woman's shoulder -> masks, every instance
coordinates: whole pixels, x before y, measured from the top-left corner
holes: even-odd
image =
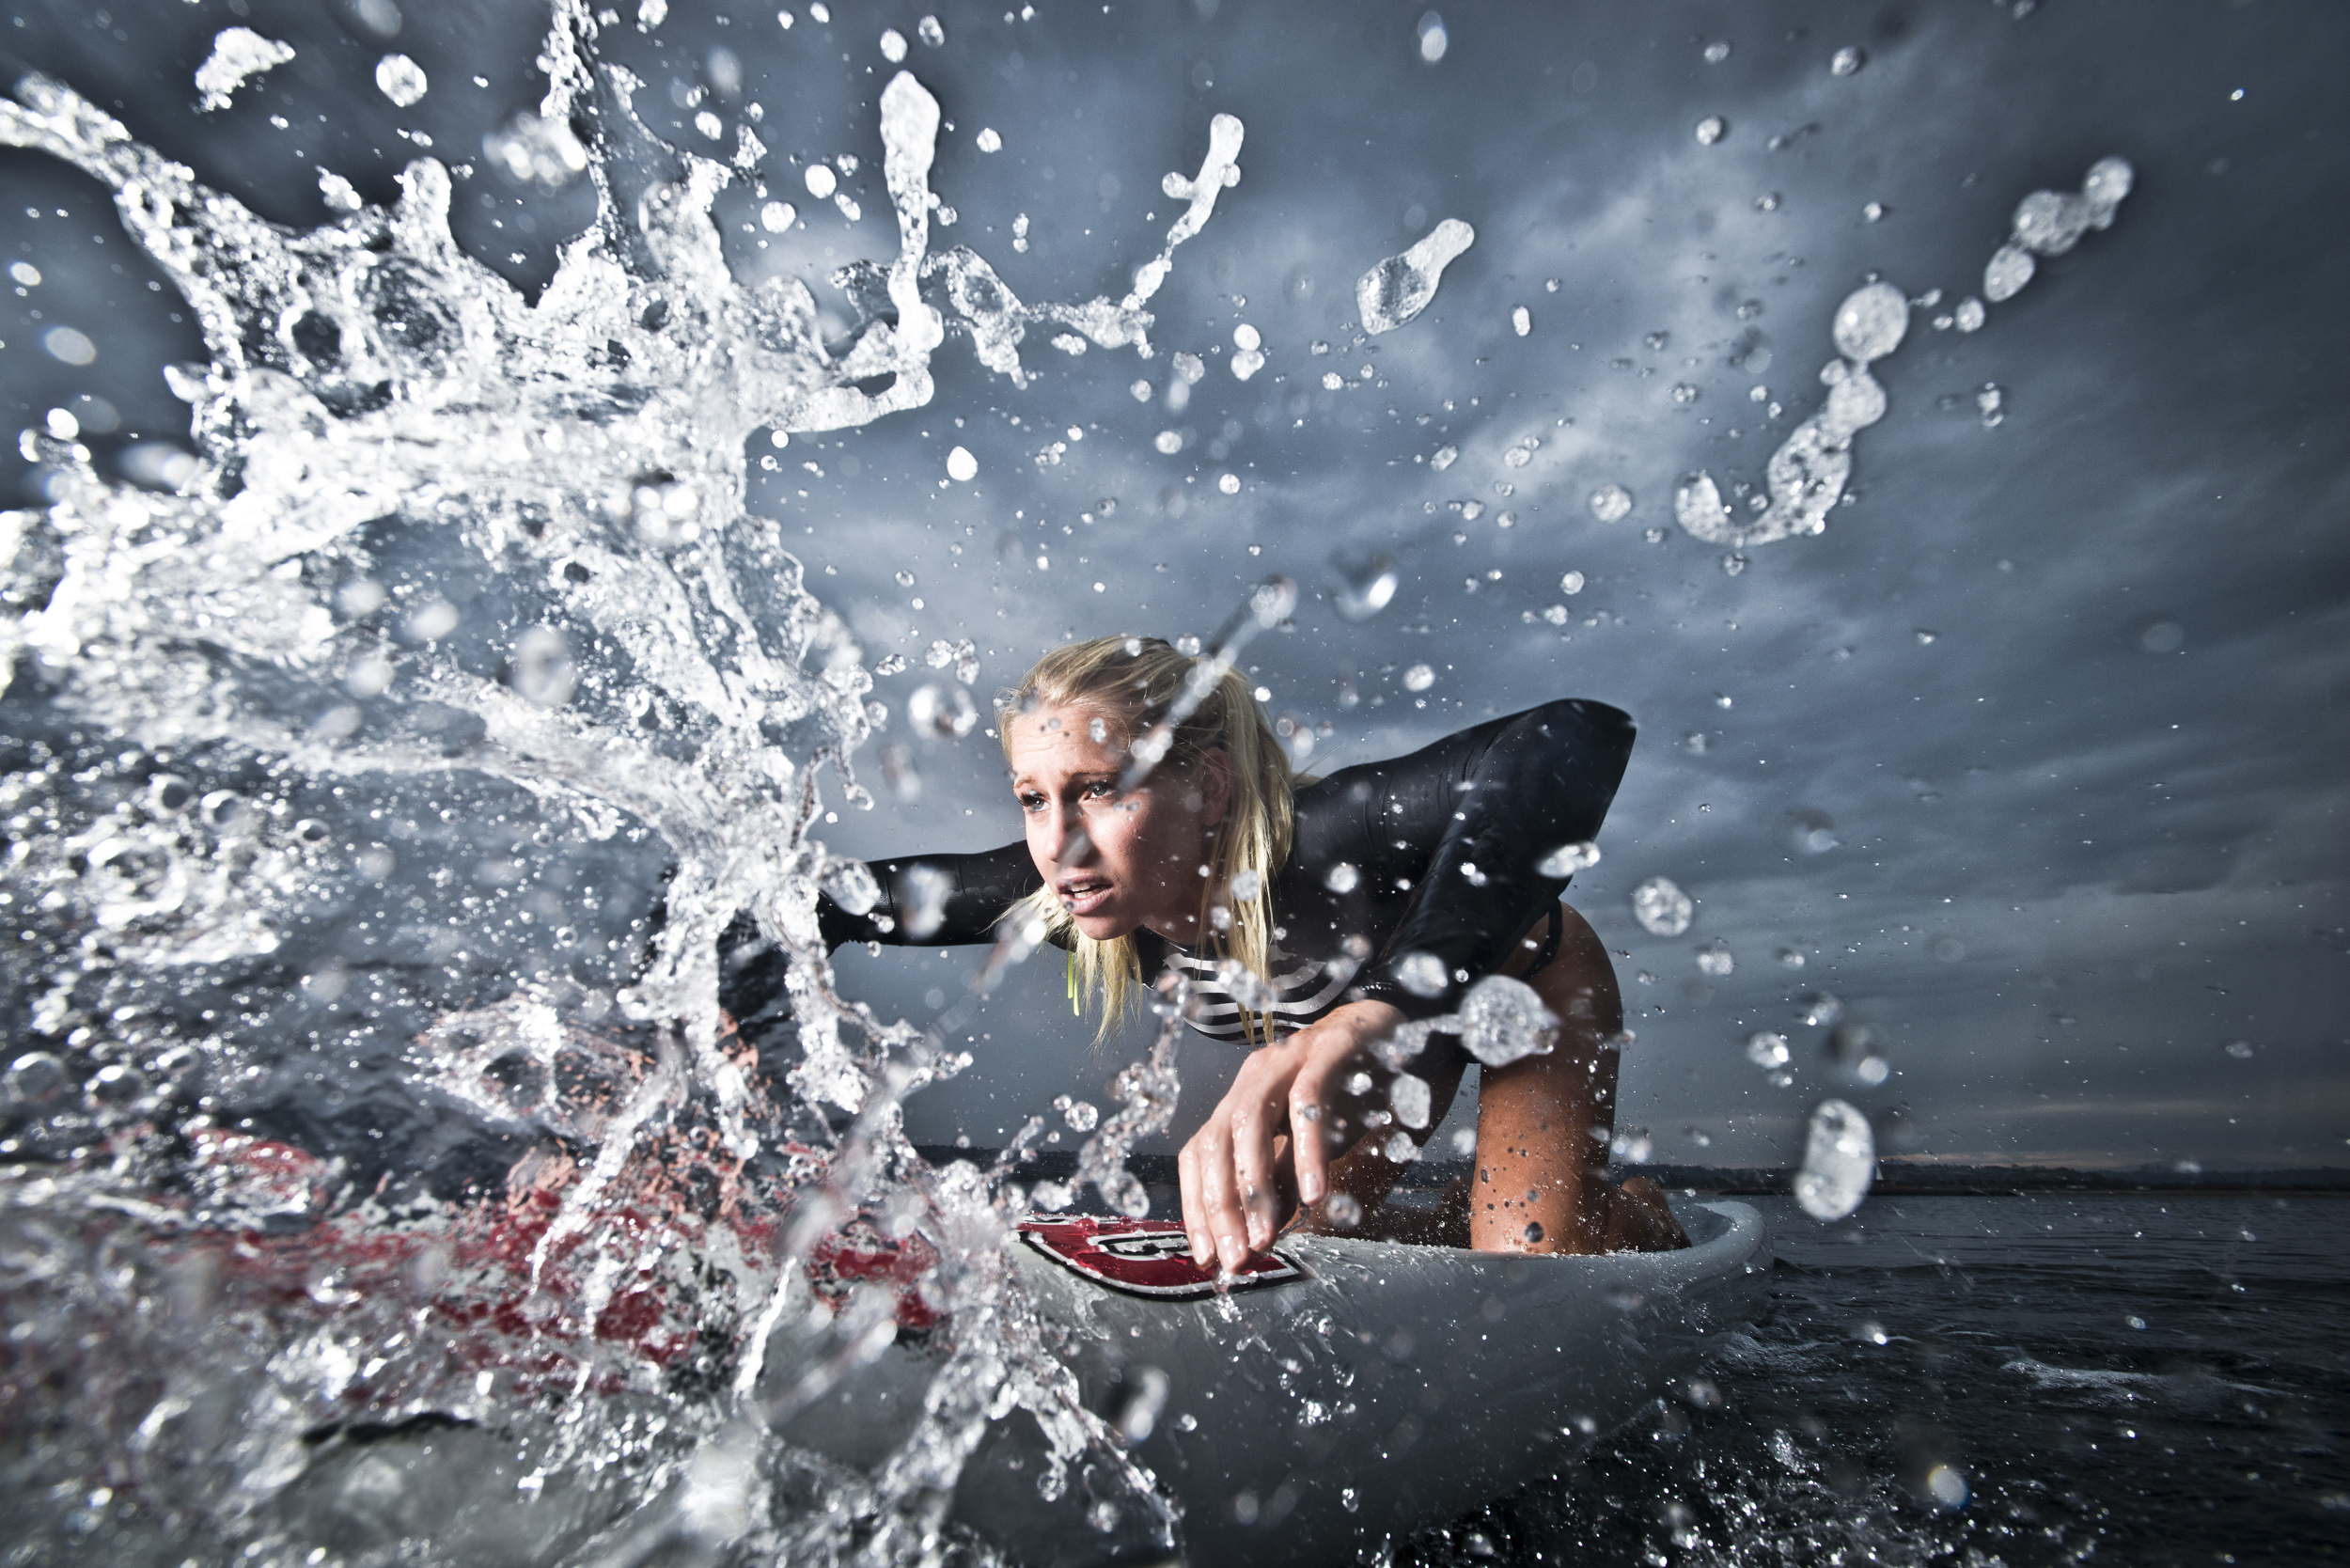
[[[1479,750],[1508,734],[1559,745],[1599,744],[1611,747],[1627,747],[1637,731],[1630,714],[1608,703],[1590,698],[1561,698],[1454,731],[1410,752],[1351,764],[1300,782],[1295,795],[1300,807],[1328,802],[1376,781],[1393,772],[1410,770],[1417,764],[1453,753]]]

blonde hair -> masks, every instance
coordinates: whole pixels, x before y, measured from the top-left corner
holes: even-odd
[[[1048,705],[1081,710],[1103,721],[1105,738],[1145,760],[1156,751],[1155,768],[1188,773],[1216,748],[1225,751],[1231,787],[1229,804],[1212,840],[1208,874],[1201,879],[1200,927],[1212,949],[1242,964],[1261,980],[1269,979],[1272,952],[1271,883],[1290,855],[1293,827],[1292,777],[1289,760],[1242,671],[1228,667],[1201,692],[1191,688],[1214,665],[1186,656],[1160,637],[1111,636],[1066,645],[1044,655],[1016,687],[999,696],[999,732],[1009,761],[1012,719]],[[1082,934],[1049,883],[1014,906],[1006,918],[1038,917],[1054,939],[1072,945],[1072,999],[1099,995],[1104,1010],[1096,1040],[1104,1040],[1136,1002],[1144,977],[1132,935],[1100,943]],[[1244,1021],[1253,1040],[1263,1024],[1244,1010]],[[1213,917],[1219,906],[1229,917],[1221,928]]]

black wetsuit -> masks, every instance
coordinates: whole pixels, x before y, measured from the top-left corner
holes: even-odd
[[[1469,982],[1498,970],[1537,923],[1547,920],[1551,946],[1558,940],[1557,902],[1568,879],[1543,875],[1537,864],[1561,846],[1594,839],[1625,769],[1636,732],[1627,714],[1596,701],[1560,700],[1465,729],[1403,758],[1346,768],[1297,790],[1292,850],[1270,888],[1276,934],[1272,980],[1277,997],[1262,1009],[1277,1037],[1295,1031],[1351,999],[1383,999],[1415,1019],[1452,1011]],[[818,913],[829,947],[856,939],[918,947],[994,942],[999,918],[1042,882],[1025,840],[978,855],[931,855],[871,863],[882,895],[872,911],[855,916],[822,899]],[[1186,949],[1143,928],[1135,936],[1146,981],[1170,963],[1189,971],[1194,986],[1193,1027],[1215,1038],[1246,1040],[1241,1010],[1216,975],[1216,954]],[[900,913],[915,902],[908,875],[920,865],[949,878],[941,923],[920,938],[909,935]]]

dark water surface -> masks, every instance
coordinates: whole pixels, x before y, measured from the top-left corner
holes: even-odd
[[[2064,1196],[1880,1198],[1845,1225],[1819,1227],[1785,1200],[1759,1199],[1778,1229],[1772,1311],[1735,1350],[1556,1481],[1491,1506],[1481,1515],[1397,1546],[1393,1562],[1791,1564],[2297,1564],[2350,1559],[2350,1200],[2331,1197]]]

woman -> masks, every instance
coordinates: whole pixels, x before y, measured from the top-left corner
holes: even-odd
[[[1060,648],[1041,660],[1001,707],[1001,733],[1026,839],[994,852],[874,863],[882,901],[862,916],[820,904],[825,939],[926,945],[989,942],[1007,915],[1032,913],[1071,957],[1073,991],[1102,999],[1104,1033],[1153,979],[1170,970],[1189,981],[1188,1022],[1203,1035],[1254,1048],[1179,1162],[1184,1223],[1196,1259],[1234,1270],[1292,1219],[1307,1227],[1518,1252],[1582,1252],[1687,1245],[1653,1184],[1606,1182],[1622,1004],[1605,948],[1537,864],[1553,851],[1594,837],[1627,761],[1634,732],[1625,714],[1601,704],[1563,700],[1470,729],[1403,759],[1346,769],[1299,786],[1244,676],[1230,670],[1170,731],[1160,761],[1138,785],[1120,788],[1139,741],[1153,735],[1183,695],[1195,662],[1157,638],[1109,637]],[[1406,1070],[1431,1087],[1420,1127],[1396,1127],[1388,1094],[1398,1076],[1372,1049],[1406,1022],[1452,1013],[1476,980],[1497,973],[1523,979],[1560,1022],[1555,1047],[1483,1074],[1474,1182],[1458,1185],[1433,1217],[1385,1206],[1401,1166],[1386,1153],[1399,1130],[1418,1144],[1442,1120],[1467,1061],[1455,1038],[1436,1033]]]

